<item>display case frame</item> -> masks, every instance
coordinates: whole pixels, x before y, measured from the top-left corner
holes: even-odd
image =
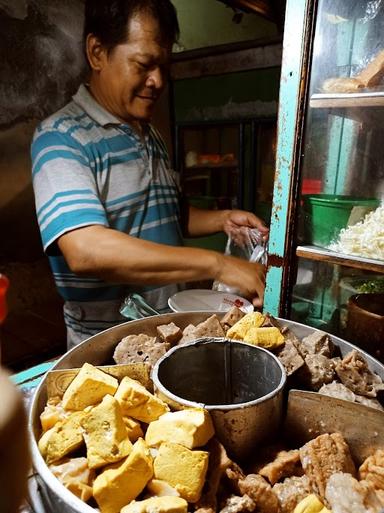
[[[287,0],[285,22],[279,101],[277,150],[276,155],[276,167],[270,228],[269,247],[264,304],[264,310],[276,315],[289,316],[290,294],[292,290],[292,267],[296,265],[294,257],[295,253],[296,222],[299,167],[298,166],[302,143],[304,114],[308,83],[308,60],[313,32],[315,0]]]
[[[293,294],[299,263],[308,262],[317,267],[325,266],[336,276],[356,272],[376,273],[384,277],[384,260],[349,255],[303,241],[300,237],[300,215],[302,211],[301,198],[301,187],[304,174],[305,154],[307,150],[306,133],[307,114],[309,110],[327,112],[340,118],[357,121],[363,125],[377,128],[384,118],[384,92],[377,90],[354,93],[326,93],[310,90],[312,52],[314,48],[315,29],[320,2],[319,0],[288,0],[287,5],[284,38],[278,121],[278,132],[276,168],[272,210],[268,265],[264,303],[264,310],[283,317],[298,320],[293,313]]]

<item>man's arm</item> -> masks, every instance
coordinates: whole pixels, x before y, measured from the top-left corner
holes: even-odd
[[[209,210],[199,209],[189,205],[187,224],[187,236],[192,237],[197,237],[211,234],[222,231],[229,235],[234,229],[242,227],[256,228],[267,237],[269,231],[264,222],[252,213],[240,210]]]
[[[208,279],[217,280],[240,289],[243,295],[255,300],[255,304],[259,306],[264,290],[264,267],[258,264],[251,263],[235,258],[222,255],[216,252],[197,248],[175,247],[151,242],[136,238],[106,227],[94,225],[70,231],[58,239],[58,245],[72,271],[80,275],[90,275],[97,276],[107,281],[119,283],[142,284],[164,284],[182,282],[189,282]]]

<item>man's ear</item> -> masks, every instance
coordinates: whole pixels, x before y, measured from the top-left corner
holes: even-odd
[[[89,34],[86,39],[86,52],[88,61],[90,66],[92,70],[97,71],[101,71],[108,57],[107,53],[107,49],[103,46],[98,38],[92,34]]]

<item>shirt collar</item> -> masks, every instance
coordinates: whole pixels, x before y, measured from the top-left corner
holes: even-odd
[[[122,126],[131,130],[133,134],[137,134],[135,129],[127,123],[123,123],[116,117],[100,105],[92,95],[84,84],[81,84],[77,92],[72,99],[76,103],[93,119],[99,124],[104,127],[115,125]],[[150,128],[148,124],[142,124],[144,137],[148,135]]]
[[[87,87],[83,84],[81,84],[77,92],[73,97],[73,101],[77,104],[93,119],[98,123],[104,127],[107,125],[122,125],[121,121],[108,111],[101,106],[94,98],[89,91]]]

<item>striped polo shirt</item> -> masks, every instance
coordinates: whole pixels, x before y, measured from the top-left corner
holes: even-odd
[[[178,289],[176,285],[142,288],[125,284],[109,284],[96,277],[81,277],[71,272],[56,243],[58,238],[71,230],[91,225],[102,225],[145,240],[177,246],[182,244],[177,175],[171,170],[167,149],[157,131],[149,125],[143,139],[128,125],[121,122],[97,103],[83,84],[70,103],[40,124],[35,132],[31,150],[32,154],[32,173],[37,215],[44,249],[48,255],[58,291],[65,301],[64,316],[68,331],[69,346],[124,320],[119,313],[119,308],[124,297],[131,292],[138,292],[156,309],[162,311],[167,305],[167,298]]]

